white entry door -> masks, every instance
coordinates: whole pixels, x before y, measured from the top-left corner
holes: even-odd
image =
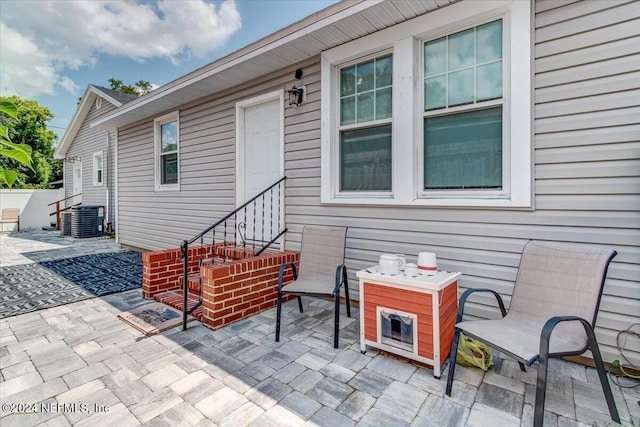
[[[78,158],[73,164],[73,195],[82,194],[82,162]],[[81,195],[76,197],[72,200],[73,204],[81,203],[82,199]]]
[[[284,114],[283,93],[279,91],[241,102],[237,104],[237,154],[237,206],[241,205],[267,188],[283,176],[284,170],[283,164],[284,142],[283,138]],[[247,242],[259,244],[272,240],[284,226],[284,194],[280,194],[281,185],[266,193],[241,212],[238,221],[246,223],[241,233]]]

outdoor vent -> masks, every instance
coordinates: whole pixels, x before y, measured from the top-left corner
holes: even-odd
[[[82,205],[71,208],[71,237],[76,238],[86,238],[99,236],[102,230],[102,227],[98,220],[99,216],[99,211],[105,209],[101,206],[96,206]]]
[[[71,212],[62,212],[61,217],[62,215],[61,228],[61,235],[64,236],[71,236]]]

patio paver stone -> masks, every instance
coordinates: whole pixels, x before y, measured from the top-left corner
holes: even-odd
[[[1,427],[20,426],[128,426],[138,425],[251,426],[395,426],[531,426],[537,367],[529,367],[522,373],[515,361],[496,353],[494,367],[486,373],[478,369],[458,367],[451,396],[444,395],[447,370],[444,366],[441,379],[434,378],[431,368],[371,348],[360,354],[358,310],[353,306],[351,320],[341,315],[340,349],[333,349],[333,303],[305,297],[305,313],[299,313],[296,300],[283,303],[283,328],[280,343],[274,342],[275,308],[215,331],[193,321],[185,332],[179,327],[149,338],[116,318],[117,314],[150,302],[142,298],[138,289],[0,319],[0,398],[3,402],[46,404],[74,403],[90,405],[88,411],[64,409],[24,414],[0,412]],[[555,359],[550,365],[544,427],[583,427],[591,425],[612,425],[595,369]],[[108,239],[83,242],[62,239],[43,232],[27,236],[22,233],[1,236],[0,267],[87,254],[120,250]],[[640,388],[621,388],[612,380],[612,388],[624,427],[640,427]],[[638,380],[617,379],[629,386],[638,385]]]

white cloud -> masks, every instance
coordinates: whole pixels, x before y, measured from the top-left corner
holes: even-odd
[[[140,62],[154,58],[166,58],[175,63],[192,55],[203,57],[224,44],[230,36],[241,28],[241,19],[234,0],[226,0],[218,7],[203,0],[184,0],[180,1],[160,0],[152,4],[135,1],[49,1],[3,1],[0,31],[0,51],[2,58],[0,69],[0,93],[15,93],[28,98],[41,94],[54,94],[57,85],[72,93],[78,92],[77,84],[63,74],[66,69],[74,69],[95,64],[99,55],[104,54],[129,58]]]
[[[62,76],[58,81],[57,83],[70,93],[74,95],[78,93],[80,88],[79,87],[72,79],[66,76]]]
[[[0,94],[19,94],[29,99],[37,94],[53,94],[56,77],[56,72],[47,54],[41,50],[34,42],[0,22],[0,52],[2,59],[0,63]]]

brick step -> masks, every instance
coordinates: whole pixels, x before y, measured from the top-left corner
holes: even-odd
[[[168,305],[180,311],[183,309],[183,290],[178,289],[163,292],[155,295],[154,300]],[[187,296],[187,306],[190,310],[199,301],[198,296],[190,292]],[[203,308],[201,305],[190,315],[200,321],[202,320]]]
[[[200,289],[201,279],[200,272],[196,272],[187,275],[187,280],[188,288],[189,292],[199,293]],[[176,289],[183,289],[183,277],[184,276],[180,275],[177,281],[177,285]]]

